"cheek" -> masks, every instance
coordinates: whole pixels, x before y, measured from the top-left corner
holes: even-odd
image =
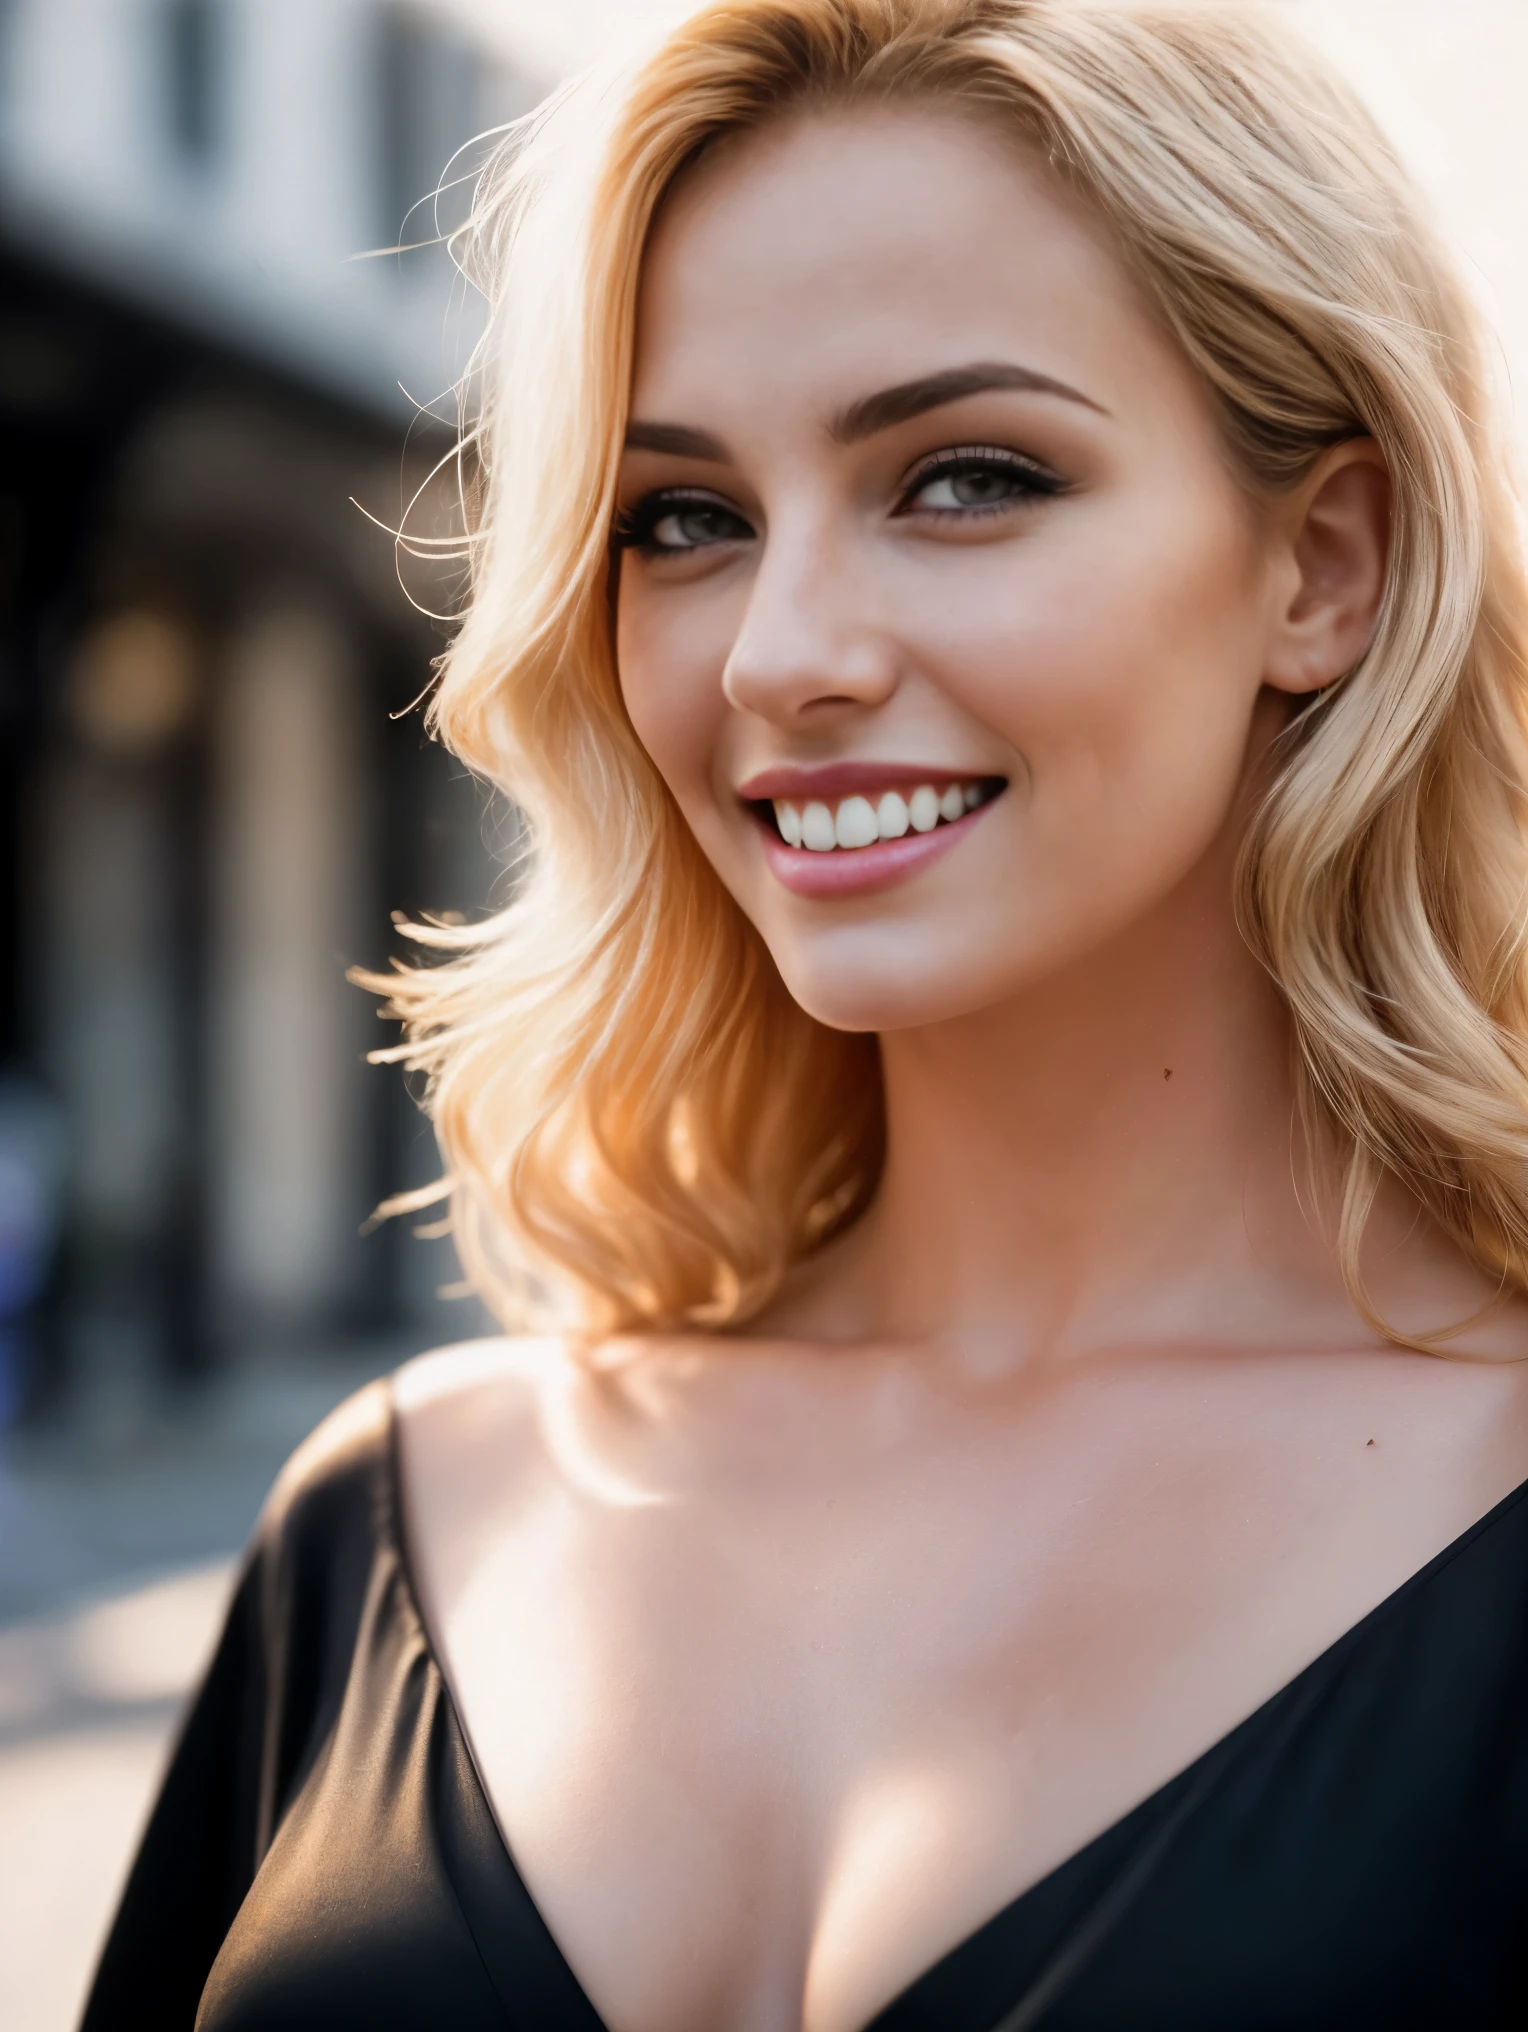
[[[637,737],[691,821],[696,822],[695,803],[705,792],[726,708],[720,682],[731,637],[718,629],[716,616],[705,611],[705,603],[682,598],[664,598],[661,591],[623,577],[616,604],[616,657],[622,697]]]
[[[1112,841],[1140,851],[1152,836],[1201,835],[1218,827],[1237,789],[1252,710],[1261,684],[1264,649],[1261,602],[1239,507],[1188,515],[1161,503],[1155,516],[1140,510],[1078,523],[1068,542],[1028,561],[1008,631],[992,630],[986,655],[970,642],[963,662],[973,711],[1008,735],[1028,766],[1027,790],[1035,819],[1087,818],[1091,839],[1081,843],[1090,861]]]
[[[950,912],[942,932],[942,973],[952,992],[984,994],[1063,965],[1154,909],[1207,856],[1236,806],[1261,679],[1265,634],[1257,571],[1238,503],[1224,516],[1212,510],[1148,518],[1137,503],[1126,515],[1079,518],[1063,539],[1026,546],[1003,567],[995,552],[983,579],[970,575],[960,597],[928,616],[923,640],[928,666],[969,715],[998,735],[1017,764],[1012,796],[995,810],[980,895]]]

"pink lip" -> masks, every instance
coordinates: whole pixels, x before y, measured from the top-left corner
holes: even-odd
[[[822,853],[787,846],[767,820],[758,819],[766,860],[774,876],[791,892],[804,897],[827,899],[870,894],[906,880],[957,844],[991,807],[992,800],[954,821],[941,824],[926,834],[910,834],[857,849],[837,849]],[[875,779],[879,787],[886,784],[884,772]],[[935,781],[926,773],[918,782]]]
[[[781,799],[835,801],[851,795],[928,785],[938,790],[953,785],[985,780],[990,772],[908,765],[898,762],[848,761],[814,766],[780,766],[760,771],[737,786],[736,794],[745,802]]]

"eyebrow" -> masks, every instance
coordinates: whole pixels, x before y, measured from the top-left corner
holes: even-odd
[[[1101,405],[1068,384],[1034,370],[1006,362],[979,362],[934,373],[870,394],[843,409],[829,422],[829,436],[837,443],[849,446],[939,407],[984,391],[1007,390],[1048,395],[1081,405],[1101,415],[1109,414]],[[712,433],[682,425],[632,419],[624,439],[627,450],[643,450],[716,463],[730,463],[730,455],[723,441]]]
[[[677,424],[634,420],[628,425],[625,437],[625,449],[651,451],[717,463],[729,463],[730,456],[722,440],[708,432]]]
[[[829,426],[830,437],[842,444],[853,444],[938,407],[975,394],[999,389],[1045,394],[1084,406],[1104,416],[1109,412],[1080,391],[1048,375],[1008,362],[978,362],[924,376],[866,396],[838,413]]]

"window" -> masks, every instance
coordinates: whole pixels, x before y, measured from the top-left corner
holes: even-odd
[[[477,128],[478,63],[476,50],[462,37],[403,6],[386,6],[380,12],[380,227],[384,244],[410,246],[433,238],[437,230],[432,197],[455,151],[472,138]]]
[[[378,10],[377,64],[379,161],[376,229],[382,246],[415,247],[450,232],[462,222],[470,201],[472,181],[486,156],[495,128],[528,111],[540,95],[530,79],[490,59],[466,36],[408,4],[386,4]],[[482,138],[480,148],[466,146]]]
[[[174,156],[187,167],[204,170],[215,160],[223,140],[223,0],[163,0],[162,24],[166,123]]]

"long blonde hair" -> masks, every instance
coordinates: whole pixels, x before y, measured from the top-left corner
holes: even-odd
[[[567,94],[501,150],[478,191],[468,255],[490,302],[474,443],[483,479],[472,545],[472,598],[429,709],[436,733],[523,813],[530,851],[509,907],[473,927],[413,926],[443,957],[384,978],[406,1039],[394,1055],[425,1071],[468,1278],[509,1322],[548,1309],[592,1329],[738,1323],[767,1300],[789,1268],[864,1210],[882,1162],[882,1099],[875,1039],[830,1032],[792,1003],[759,939],[702,857],[623,713],[611,641],[609,528],[628,399],[639,266],[655,211],[675,178],[711,141],[813,103],[939,98],[1011,123],[1103,217],[1207,388],[1249,486],[1286,489],[1336,440],[1368,433],[1383,451],[1395,487],[1389,572],[1372,648],[1293,728],[1243,858],[1241,922],[1292,1011],[1303,1106],[1340,1153],[1339,1256],[1362,1311],[1358,1247],[1378,1181],[1397,1173],[1447,1232],[1504,1284],[1528,1283],[1528,975],[1525,971],[1525,591],[1512,490],[1477,316],[1397,159],[1351,91],[1284,30],[1238,8],[1061,4],[1061,0],[719,0],[685,23],[616,87]]]

